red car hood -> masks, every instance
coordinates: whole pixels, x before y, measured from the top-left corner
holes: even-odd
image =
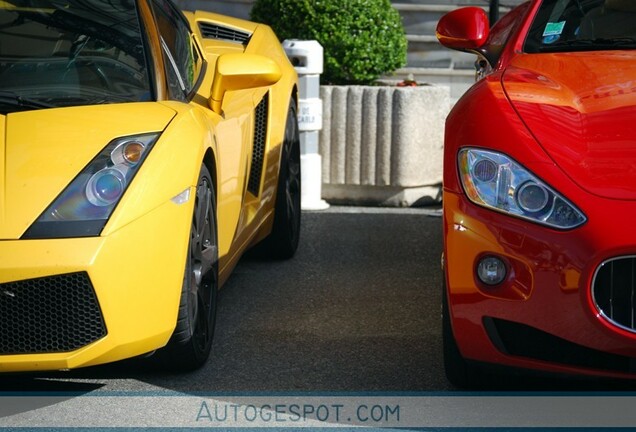
[[[520,55],[514,60],[504,74],[503,83],[506,94],[524,122],[547,153],[578,185],[591,193],[608,198],[630,200],[636,199],[636,51],[608,51],[600,52]]]

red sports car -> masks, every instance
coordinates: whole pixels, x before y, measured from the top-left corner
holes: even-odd
[[[445,276],[443,327],[446,374],[451,382],[461,386],[474,383],[486,363],[558,373],[636,379],[636,164],[636,0],[533,0],[517,6],[490,28],[485,11],[476,7],[461,8],[444,16],[437,25],[438,40],[447,47],[478,54],[478,80],[455,105],[447,120],[444,152],[444,246],[443,265]]]

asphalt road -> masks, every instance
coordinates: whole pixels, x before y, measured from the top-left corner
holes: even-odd
[[[443,374],[441,350],[440,295],[441,213],[439,209],[368,209],[335,207],[327,211],[304,213],[301,244],[295,259],[279,262],[243,259],[220,294],[217,327],[212,356],[206,366],[196,372],[185,374],[169,374],[153,368],[147,360],[136,360],[67,372],[32,374],[0,377],[0,391],[83,392],[173,391],[186,393],[199,392],[441,392],[455,390]],[[505,390],[572,390],[572,384],[551,380],[503,381]],[[598,384],[588,385],[584,389],[597,389]]]

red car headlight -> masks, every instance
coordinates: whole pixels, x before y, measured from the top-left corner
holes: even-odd
[[[458,152],[458,164],[460,177],[463,188],[467,196],[473,203],[501,212],[559,229],[571,229],[581,225],[586,222],[586,216],[564,197],[539,179],[529,171],[507,156],[497,152],[465,147]]]

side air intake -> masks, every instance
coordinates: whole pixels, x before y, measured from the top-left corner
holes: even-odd
[[[254,137],[253,145],[252,162],[250,174],[248,182],[248,191],[255,196],[259,195],[264,158],[268,127],[268,115],[269,95],[265,95],[263,99],[258,105],[255,110]]]
[[[199,28],[203,37],[207,39],[212,39],[225,41],[238,43],[243,45],[247,44],[251,36],[249,33],[239,30],[208,22],[198,22]]]

